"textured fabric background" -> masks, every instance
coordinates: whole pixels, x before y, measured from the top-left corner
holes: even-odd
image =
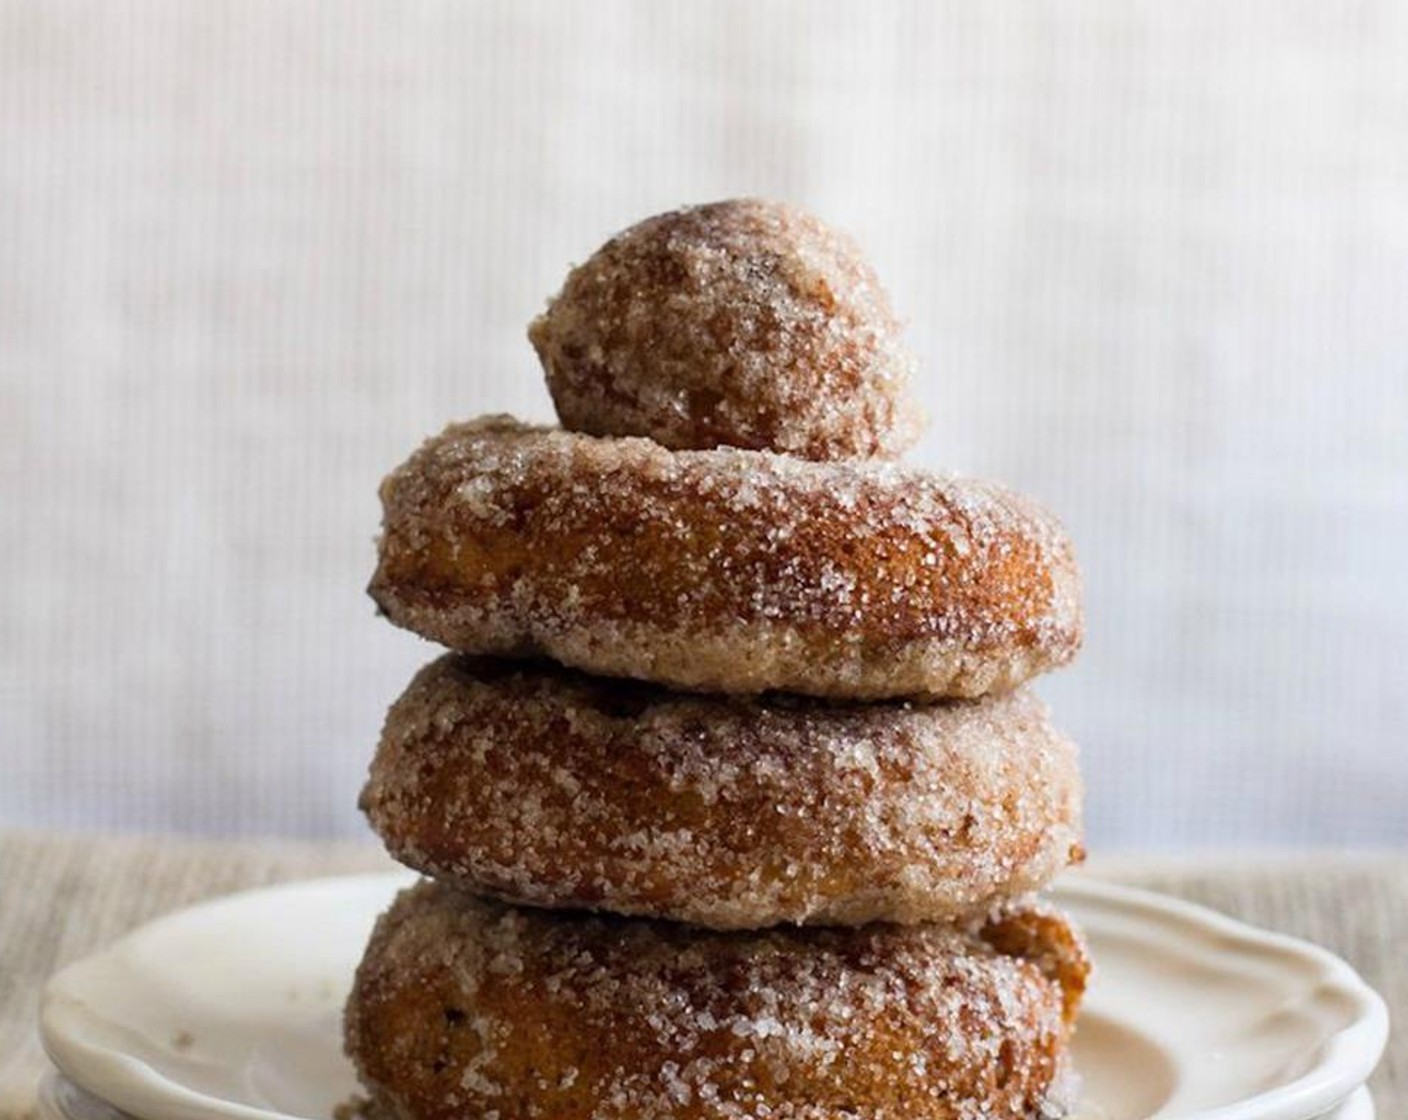
[[[932,422],[923,461],[1009,480],[1059,511],[1076,537],[1088,581],[1089,642],[1083,659],[1042,687],[1087,754],[1092,842],[1408,841],[1408,145],[1408,6],[1392,0],[953,2],[371,2],[367,0],[0,0],[0,821],[29,824],[346,835],[361,827],[352,806],[385,706],[432,650],[376,621],[361,591],[371,568],[378,477],[447,420],[495,409],[546,418],[549,405],[522,329],[573,262],[632,219],[682,202],[755,192],[801,201],[862,238],[908,319]]]
[[[40,985],[53,970],[100,947],[145,920],[191,902],[246,887],[310,876],[388,868],[386,857],[368,845],[336,844],[182,842],[0,834],[0,945],[4,946],[4,966],[0,968],[0,1120],[22,1120],[30,1114],[36,1080],[46,1064],[33,1029]],[[1403,952],[1403,931],[1408,925],[1408,856],[1345,855],[1265,856],[1236,860],[1220,856],[1174,859],[1131,858],[1094,862],[1093,873],[1122,882],[1157,889],[1216,907],[1252,923],[1316,941],[1345,957],[1385,998],[1395,1023],[1408,1020],[1408,963]],[[1408,1115],[1408,1034],[1391,1035],[1384,1059],[1370,1084],[1383,1120]]]

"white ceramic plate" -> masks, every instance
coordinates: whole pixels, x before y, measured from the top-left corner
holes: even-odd
[[[129,1115],[83,1090],[58,1073],[49,1073],[40,1084],[38,1096],[37,1120],[134,1120]],[[1360,1087],[1338,1107],[1314,1120],[1376,1120],[1373,1101],[1366,1087]]]
[[[394,874],[319,880],[233,895],[162,918],[56,975],[45,989],[40,1026],[45,1048],[64,1075],[88,1093],[141,1120],[324,1120],[355,1091],[355,1079],[340,1047],[340,1008],[374,918],[411,876]],[[1159,896],[1072,877],[1058,886],[1054,897],[1086,931],[1098,969],[1076,1036],[1076,1064],[1086,1083],[1082,1115],[1103,1120],[1311,1120],[1347,1104],[1375,1066],[1387,1037],[1385,1005],[1345,963],[1314,946],[1254,929],[1206,910]]]

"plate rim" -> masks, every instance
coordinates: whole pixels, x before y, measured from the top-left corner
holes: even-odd
[[[169,925],[228,908],[234,909],[254,897],[266,899],[283,894],[412,883],[418,878],[412,871],[395,870],[324,876],[253,887],[199,901],[158,916],[138,926],[107,945],[67,965],[50,977],[41,990],[38,1024],[41,1045],[54,1065],[75,1084],[141,1120],[330,1120],[326,1117],[302,1117],[207,1094],[166,1076],[145,1061],[82,1038],[83,1018],[93,1014],[85,1001],[67,989],[88,971],[103,967],[108,960],[121,954],[132,942]]]
[[[1177,1120],[1243,1120],[1254,1105],[1256,1120],[1311,1120],[1343,1104],[1357,1089],[1364,1087],[1381,1059],[1388,1040],[1389,1016],[1385,1001],[1346,960],[1314,942],[1247,923],[1208,906],[1147,889],[1126,886],[1078,872],[1059,878],[1050,891],[1052,899],[1082,896],[1194,921],[1237,943],[1277,948],[1315,962],[1321,970],[1321,984],[1331,984],[1355,1003],[1355,1019],[1325,1039],[1322,1060],[1294,1080],[1238,1102],[1178,1115]]]
[[[205,1093],[173,1080],[143,1060],[85,1039],[84,1025],[96,1014],[71,988],[89,971],[103,967],[133,942],[165,926],[224,909],[235,909],[255,897],[268,901],[282,894],[408,885],[418,878],[412,871],[396,870],[310,878],[251,888],[207,899],[156,917],[53,974],[40,991],[39,1036],[49,1058],[62,1073],[80,1087],[143,1120],[296,1120],[292,1115]],[[1330,983],[1354,1002],[1355,1019],[1325,1039],[1320,1062],[1292,1081],[1243,1100],[1178,1116],[1179,1120],[1308,1120],[1331,1110],[1364,1085],[1381,1058],[1387,1040],[1389,1019],[1385,1002],[1346,961],[1321,946],[1290,935],[1263,929],[1194,902],[1141,888],[1126,886],[1077,872],[1059,878],[1044,896],[1059,904],[1063,898],[1136,909],[1151,917],[1178,918],[1246,946],[1270,947],[1302,957],[1320,967],[1321,983]],[[325,1117],[296,1117],[300,1120],[329,1120]]]
[[[51,1066],[43,1075],[36,1093],[35,1120],[92,1120],[95,1116],[101,1120],[137,1120],[108,1102],[103,1101],[71,1082]],[[1361,1085],[1331,1111],[1311,1120],[1375,1120],[1376,1113],[1374,1101],[1366,1084]],[[103,1110],[101,1115],[95,1111],[82,1117],[65,1109],[63,1098],[70,1091],[93,1102],[94,1108]]]

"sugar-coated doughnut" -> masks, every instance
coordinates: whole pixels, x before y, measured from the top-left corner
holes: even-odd
[[[1089,967],[1078,936],[1058,913],[1017,903],[984,924],[785,929],[748,933],[716,933],[665,923],[511,908],[428,882],[405,891],[379,922],[357,975],[345,1017],[347,1048],[369,1097],[368,1113],[386,1120],[746,1120],[963,1120],[1056,1117],[1068,1107],[1065,1047]]]
[[[425,444],[382,483],[383,531],[370,592],[391,621],[461,652],[517,657],[543,655],[592,673],[636,678],[684,689],[732,693],[778,691],[850,699],[970,697],[1007,689],[1074,656],[1082,633],[1078,574],[1068,539],[1053,517],[1002,487],[874,462],[823,463],[736,449],[674,452],[645,439],[600,439],[493,417],[451,427]]]
[[[361,804],[396,860],[472,892],[537,906],[597,909],[726,929],[793,923],[842,924],[947,920],[989,908],[997,898],[1038,889],[1080,855],[1080,784],[1075,746],[1051,726],[1044,705],[1028,691],[944,704],[835,704],[773,695],[761,699],[706,697],[590,677],[554,666],[491,662],[448,655],[425,667],[390,711]]]
[[[615,236],[569,275],[561,291],[528,330],[564,428],[597,435],[650,437],[672,449],[728,445],[822,459],[897,455],[916,439],[920,422],[907,392],[911,363],[885,292],[852,241],[801,210],[776,202],[742,198],[655,215]]]

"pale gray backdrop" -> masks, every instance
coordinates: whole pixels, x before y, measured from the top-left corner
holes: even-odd
[[[376,620],[362,589],[371,567],[378,477],[443,421],[495,409],[545,419],[549,405],[522,328],[573,262],[626,222],[682,202],[758,192],[803,202],[861,237],[909,320],[933,424],[921,460],[1007,480],[1058,510],[1076,536],[1088,582],[1089,638],[1083,658],[1041,687],[1084,748],[1095,845],[1408,841],[1408,4],[1252,0],[1000,2],[367,2],[363,0],[0,0],[0,823],[220,832],[352,833],[361,827],[352,805],[385,706],[432,649]]]

